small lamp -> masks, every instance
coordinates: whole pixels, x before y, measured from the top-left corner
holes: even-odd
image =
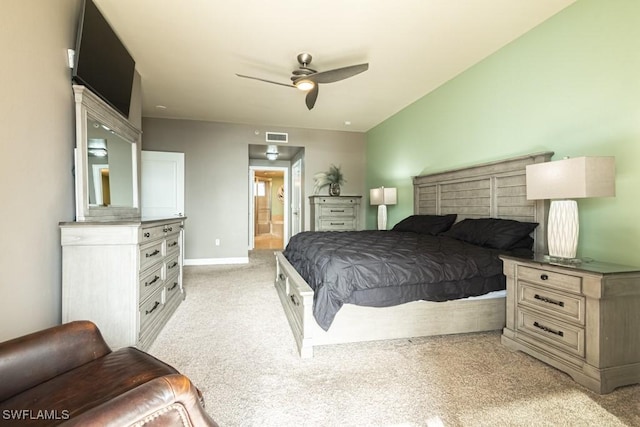
[[[575,259],[577,250],[579,229],[577,202],[573,199],[579,198],[615,196],[615,157],[580,157],[530,165],[526,166],[527,200],[551,199],[548,222],[548,242],[549,256],[553,258],[570,259]]]
[[[370,190],[370,205],[378,205],[378,230],[386,230],[387,224],[387,205],[395,205],[397,202],[397,193],[396,188],[389,188],[381,187]]]

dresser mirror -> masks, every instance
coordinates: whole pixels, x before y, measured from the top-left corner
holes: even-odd
[[[140,150],[140,132],[127,120],[84,86],[73,85],[76,105],[76,220],[81,221],[106,221],[140,219],[139,199],[139,180],[138,165]]]

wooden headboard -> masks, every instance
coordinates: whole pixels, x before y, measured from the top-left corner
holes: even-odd
[[[534,233],[534,248],[536,252],[544,253],[546,249],[546,225],[549,203],[542,200],[534,201],[526,199],[526,165],[550,161],[554,152],[544,152],[430,174],[413,177],[414,193],[414,213],[439,215],[457,213],[457,219],[490,217],[540,223]]]

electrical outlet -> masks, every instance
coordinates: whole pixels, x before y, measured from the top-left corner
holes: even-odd
[[[220,239],[215,239],[215,246],[220,246]]]

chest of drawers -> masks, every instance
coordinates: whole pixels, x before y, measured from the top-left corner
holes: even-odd
[[[506,322],[502,337],[502,343],[509,348],[522,351],[569,374],[575,381],[598,393],[608,393],[617,387],[640,382],[640,268],[597,262],[576,265],[561,265],[553,263],[543,257],[526,260],[502,255],[505,275],[507,279]]]
[[[127,222],[86,222],[64,223],[60,225],[63,251],[62,322],[76,320],[90,320],[97,324],[108,344],[113,348],[132,346],[147,349],[183,299],[182,278],[182,242],[184,217],[162,220]]]
[[[310,196],[311,218],[311,231],[354,231],[359,229],[360,204],[361,196]]]

